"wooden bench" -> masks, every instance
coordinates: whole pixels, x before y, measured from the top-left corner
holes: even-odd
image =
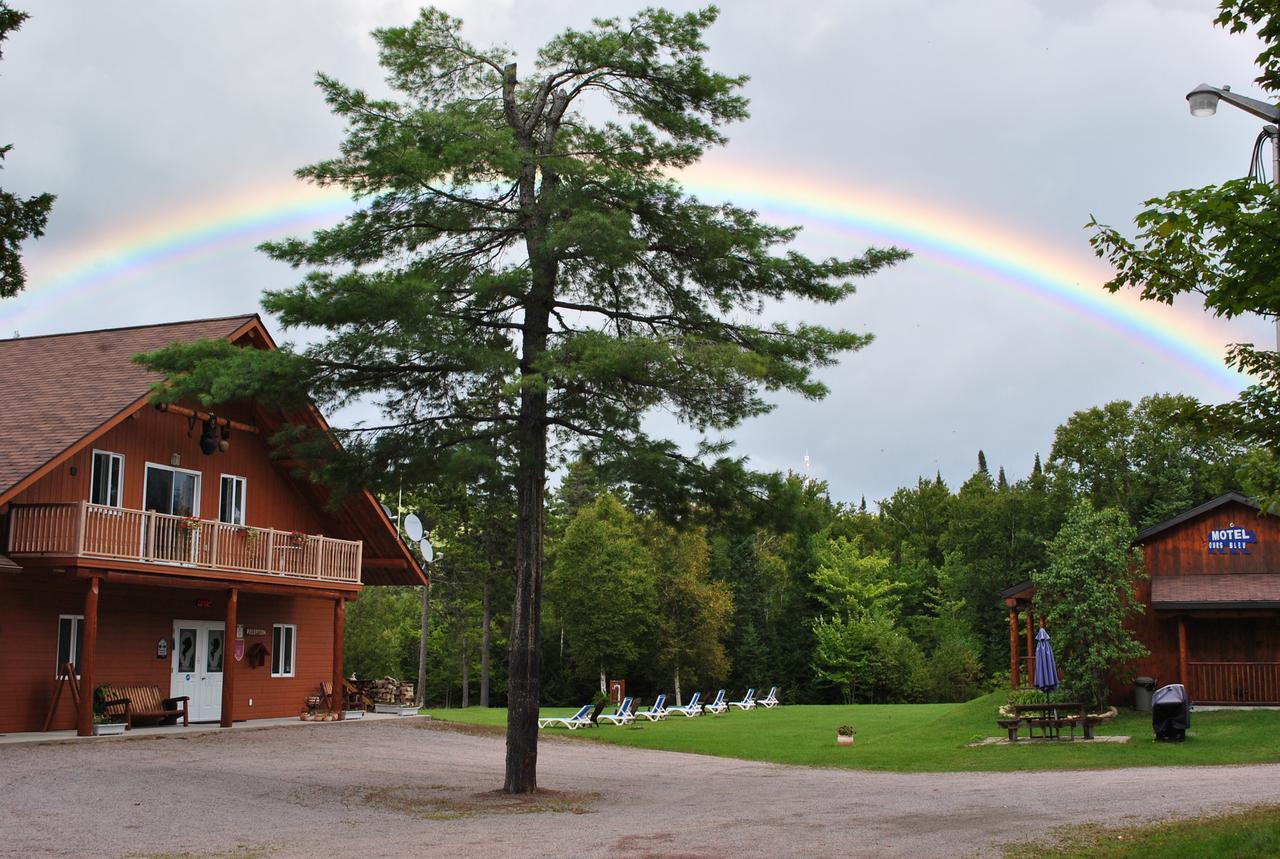
[[[188,706],[189,696],[170,698],[162,697],[158,687],[153,685],[117,685],[113,684],[108,686],[107,698],[113,699],[106,708],[107,715],[115,717],[123,717],[127,727],[131,729],[138,719],[159,719],[161,724],[176,724],[177,718],[181,715],[183,726],[189,725]]]

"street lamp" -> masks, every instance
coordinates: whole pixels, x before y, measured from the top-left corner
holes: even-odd
[[[1233,93],[1229,86],[1217,87],[1202,83],[1186,95],[1192,117],[1203,117],[1215,115],[1219,101],[1224,101],[1269,123],[1263,130],[1272,143],[1272,179],[1280,188],[1280,108],[1266,102]],[[1280,316],[1276,318],[1277,351],[1280,351]]]

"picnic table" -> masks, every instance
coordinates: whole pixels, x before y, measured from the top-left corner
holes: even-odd
[[[1019,730],[1025,726],[1028,738],[1059,739],[1063,727],[1068,727],[1074,739],[1076,726],[1083,728],[1084,739],[1094,739],[1093,727],[1105,720],[1101,717],[1088,715],[1083,702],[1061,702],[1055,703],[1014,705],[1009,708],[1013,714],[1012,718],[997,719],[998,725],[1007,730],[1010,741],[1017,741]]]

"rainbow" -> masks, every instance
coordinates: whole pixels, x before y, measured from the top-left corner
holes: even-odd
[[[1223,340],[1205,325],[1205,314],[1176,311],[1142,302],[1130,294],[1110,295],[1100,287],[1107,273],[1086,251],[1071,256],[1036,244],[1004,228],[898,196],[740,164],[703,163],[677,176],[688,191],[708,200],[728,200],[836,237],[901,245],[923,258],[994,284],[1004,293],[1046,304],[1100,325],[1190,369],[1230,396],[1251,382],[1225,365]],[[0,330],[76,298],[184,261],[250,248],[261,241],[333,224],[356,206],[342,189],[322,189],[291,180],[195,202],[187,207],[123,225],[76,246],[46,269],[35,270],[27,292],[0,305]]]

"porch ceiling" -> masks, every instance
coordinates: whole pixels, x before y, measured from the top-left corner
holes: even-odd
[[[1151,580],[1151,607],[1158,610],[1280,608],[1280,574],[1256,574],[1244,575],[1221,575],[1154,576]]]

